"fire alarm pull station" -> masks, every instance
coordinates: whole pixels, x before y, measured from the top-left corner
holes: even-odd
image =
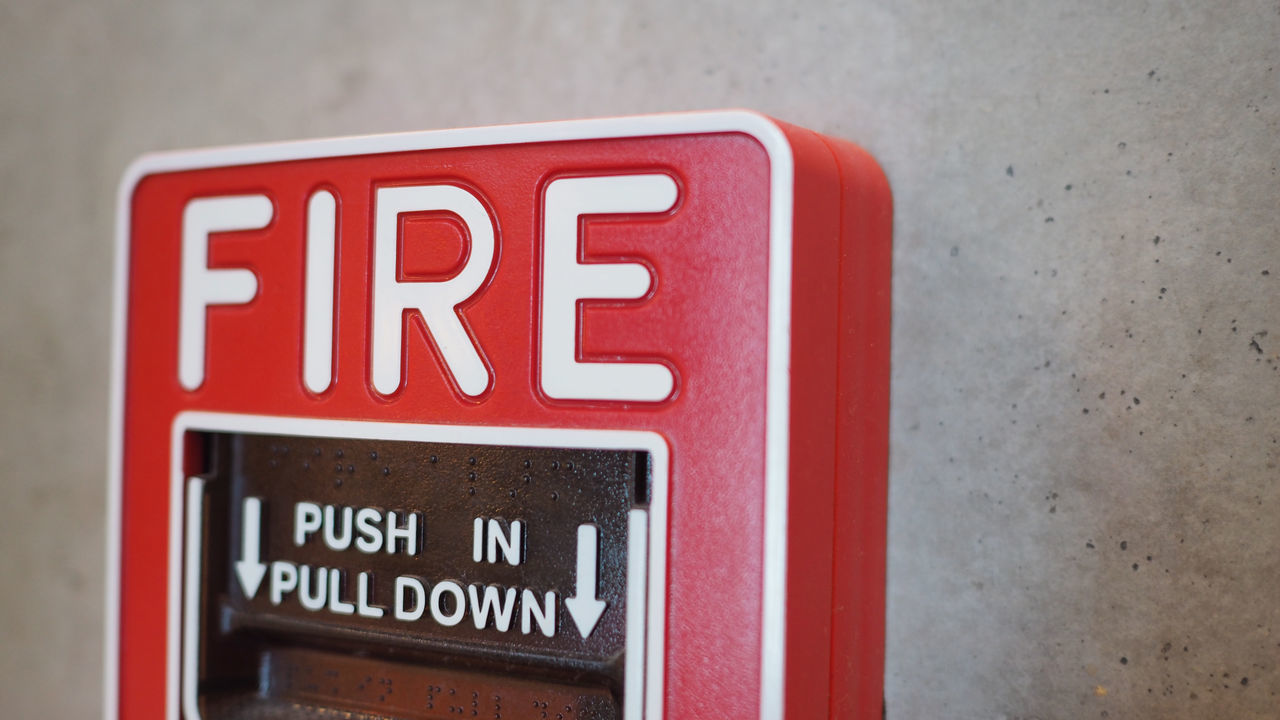
[[[891,206],[887,183],[870,155],[850,144],[744,111],[637,117],[338,139],[145,156],[127,172],[119,199],[107,720],[251,720],[285,718],[576,720],[880,717],[883,659]]]

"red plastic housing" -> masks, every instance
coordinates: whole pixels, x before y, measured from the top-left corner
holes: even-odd
[[[457,426],[645,431],[660,436],[670,452],[665,559],[665,601],[659,704],[646,707],[644,718],[879,718],[882,705],[890,335],[891,195],[884,175],[866,151],[848,143],[751,113],[737,111],[650,116],[317,141],[146,156],[130,168],[121,188],[112,469],[113,563],[108,601],[107,718],[184,718],[175,684],[179,683],[183,499],[172,483],[175,424],[183,413]],[[494,257],[478,289],[453,309],[489,376],[482,392],[465,392],[420,313],[406,312],[399,389],[378,393],[371,380],[377,190],[434,184],[460,187],[478,199],[494,228]],[[677,198],[668,210],[586,216],[579,225],[578,266],[637,263],[650,273],[649,290],[637,299],[580,299],[573,328],[577,363],[648,363],[669,368],[674,388],[661,400],[552,398],[545,387],[543,295],[551,282],[546,261],[548,187],[560,178],[660,175],[673,179]],[[271,216],[264,228],[210,233],[206,269],[247,269],[257,282],[248,301],[206,305],[202,382],[190,390],[180,381],[184,215],[193,198],[266,196]],[[320,393],[304,383],[308,202],[321,189],[337,201],[330,382]],[[455,277],[471,258],[471,233],[452,214],[407,216],[400,227],[398,282],[433,282]]]

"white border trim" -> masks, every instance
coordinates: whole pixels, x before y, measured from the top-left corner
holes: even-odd
[[[760,720],[781,720],[784,714],[786,590],[790,380],[792,226],[794,165],[790,145],[780,128],[770,118],[748,111],[717,111],[584,120],[340,138],[144,155],[128,167],[118,188],[117,211],[108,462],[106,584],[104,661],[104,720],[118,720],[118,687],[123,437],[126,327],[131,203],[136,186],[147,174],[281,161],[420,150],[576,140],[741,132],[761,142],[770,160],[770,230],[766,389],[765,500],[760,709]],[[664,637],[650,637],[649,652],[662,654]],[[650,583],[650,598],[665,592],[665,583]]]
[[[184,527],[170,529],[170,542],[176,536],[185,543],[184,566],[177,565],[171,553],[169,571],[171,575],[169,606],[170,628],[169,640],[171,656],[178,656],[172,649],[179,641],[176,633],[172,631],[172,624],[180,614],[182,618],[180,685],[173,677],[174,663],[170,663],[167,690],[167,707],[174,708],[169,717],[178,718],[177,704],[172,702],[174,694],[181,690],[181,715],[191,720],[201,720],[197,690],[200,629],[199,624],[201,565],[203,534],[203,500],[206,481],[199,477],[183,478],[181,471],[183,462],[182,434],[175,432],[171,450],[177,458],[174,463],[178,471],[171,498],[171,514],[182,515],[184,488],[186,505]],[[182,605],[180,612],[177,603],[176,594],[181,594]],[[182,575],[181,588],[176,577]]]
[[[195,683],[199,651],[199,544],[194,532],[202,523],[202,478],[189,478],[183,471],[185,432],[224,432],[333,438],[491,445],[646,451],[652,462],[650,512],[632,509],[628,519],[648,515],[647,548],[641,548],[641,565],[647,549],[648,567],[636,567],[629,552],[628,577],[628,608],[624,626],[628,661],[635,654],[643,658],[642,673],[634,673],[629,661],[626,682],[629,711],[622,720],[663,720],[662,698],[665,667],[663,654],[644,651],[654,635],[665,635],[665,592],[651,593],[646,604],[643,592],[647,577],[665,577],[669,459],[669,449],[661,434],[642,431],[411,424],[194,412],[182,412],[175,420],[171,435],[170,516],[179,520],[170,526],[168,664],[166,716],[169,720],[200,720]],[[631,630],[647,626],[649,638],[633,636]],[[649,588],[665,589],[665,584],[648,583]]]

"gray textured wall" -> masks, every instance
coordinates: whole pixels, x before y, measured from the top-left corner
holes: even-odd
[[[746,106],[862,143],[882,160],[897,194],[887,694],[890,718],[1275,718],[1280,708],[1280,245],[1280,6],[1275,2],[1130,3],[894,2],[768,4],[743,2],[556,3],[41,3],[11,1],[0,4],[0,479],[0,704],[12,717],[90,717],[99,701],[107,356],[114,183],[130,157],[151,149],[677,109]]]

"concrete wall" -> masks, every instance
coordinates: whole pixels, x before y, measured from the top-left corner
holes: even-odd
[[[13,717],[90,717],[99,703],[109,276],[115,181],[130,157],[152,149],[678,109],[745,106],[864,144],[881,159],[897,193],[887,694],[889,718],[1275,718],[1280,707],[1280,175],[1280,9],[1276,2],[1118,3],[921,2],[791,3],[662,1],[642,3],[10,2],[0,5],[0,483],[0,705]]]

